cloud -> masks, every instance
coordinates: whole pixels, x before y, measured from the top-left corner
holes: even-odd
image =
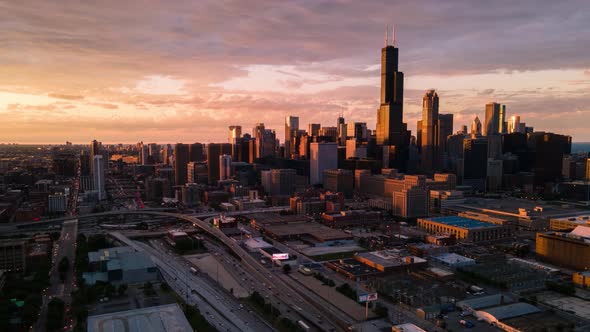
[[[495,89],[486,89],[482,91],[477,94],[481,96],[489,95],[493,94],[495,91]]]
[[[288,1],[269,4],[263,0],[221,2],[213,0],[191,1],[135,1],[77,2],[61,7],[39,0],[22,3],[4,2],[0,4],[0,26],[4,48],[0,55],[0,92],[12,92],[23,97],[0,100],[2,115],[12,119],[41,141],[43,136],[61,143],[70,133],[85,142],[89,135],[128,142],[150,136],[154,140],[210,139],[225,141],[227,121],[249,127],[260,120],[282,132],[282,118],[287,114],[300,115],[302,123],[317,122],[332,125],[336,114],[343,111],[347,120],[366,121],[373,129],[379,100],[380,57],[385,25],[394,19],[400,52],[399,67],[405,74],[406,82],[404,119],[412,129],[420,113],[422,96],[427,87],[437,88],[441,101],[441,113],[456,113],[456,124],[469,123],[474,111],[482,115],[484,104],[492,97],[508,105],[510,111],[524,113],[537,128],[551,128],[551,122],[534,114],[568,114],[557,121],[556,131],[587,126],[587,131],[579,130],[575,134],[589,139],[590,124],[581,117],[590,101],[587,94],[588,76],[587,50],[590,43],[590,12],[578,9],[587,7],[585,0],[553,1],[465,0],[446,2],[427,0],[418,2],[350,1]],[[80,134],[64,130],[51,133],[34,115],[60,111],[59,121],[80,125]],[[53,100],[31,101],[32,95],[66,100],[68,105],[53,104]],[[0,139],[5,141],[22,132],[6,129]],[[119,124],[133,126],[129,131]],[[28,124],[21,121],[27,115]]]
[[[48,96],[52,98],[62,99],[69,100],[80,100],[84,99],[84,96],[74,95],[63,94],[55,93],[49,93]]]

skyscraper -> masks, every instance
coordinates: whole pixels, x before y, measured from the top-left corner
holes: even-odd
[[[104,167],[103,156],[98,154],[93,157],[93,180],[94,190],[96,190],[98,194],[98,199],[103,201],[106,197],[105,186],[105,171]]]
[[[484,192],[486,188],[487,166],[488,162],[488,140],[485,138],[467,138],[464,140],[463,157],[463,185],[470,185],[474,188]]]
[[[231,144],[227,143],[211,143],[207,145],[207,156],[208,178],[210,184],[216,184],[220,178],[220,156],[224,154],[230,155],[232,150],[231,149]]]
[[[501,105],[499,111],[499,118],[498,123],[499,129],[499,133],[503,134],[507,133],[506,111],[506,105]]]
[[[398,48],[395,47],[395,34],[392,41],[392,45],[389,45],[387,35],[385,39],[385,45],[381,51],[381,87],[380,106],[377,113],[376,136],[376,144],[381,145],[395,146],[387,150],[396,151],[392,156],[388,157],[392,162],[390,165],[401,170],[405,170],[407,155],[407,149],[409,142],[409,134],[407,131],[407,126],[403,121],[403,88],[404,77],[403,73],[398,70]]]
[[[338,147],[336,143],[310,143],[310,184],[313,185],[323,183],[323,171],[329,169],[338,169]]]
[[[419,124],[421,125],[420,135],[421,165],[421,169],[426,172],[430,172],[434,170],[437,162],[439,151],[439,146],[438,141],[439,137],[438,128],[438,111],[439,99],[435,90],[428,90],[423,97],[423,104],[422,119]]]
[[[291,153],[294,149],[292,142],[292,138],[298,134],[299,128],[299,117],[293,116],[287,116],[285,119],[285,139],[284,143],[285,149],[285,157],[290,158]]]
[[[203,144],[199,143],[194,143],[189,145],[189,160],[190,162],[194,162],[205,161],[206,159],[204,153],[204,149]]]
[[[481,122],[478,117],[479,116],[476,116],[472,123],[471,128],[471,134],[472,138],[474,138],[482,136],[482,126]]]
[[[381,86],[380,107],[378,111],[376,133],[378,145],[398,145],[402,143],[405,130],[403,122],[403,87],[404,77],[403,72],[398,71],[398,48],[395,47],[395,38],[392,45],[388,45],[387,37],[385,45],[381,51]]]
[[[525,133],[524,129],[522,132],[520,130],[525,128],[521,128],[520,116],[516,115],[517,116],[512,116],[509,118],[508,125],[508,133],[519,133],[517,132]]]
[[[229,131],[228,142],[233,145],[232,146],[232,155],[233,159],[237,160],[238,158],[238,148],[237,146],[242,136],[242,127],[238,125],[231,125],[233,126],[229,126]]]
[[[338,134],[337,132],[338,140],[338,144],[343,147],[346,143],[347,127],[344,117],[340,115],[337,120],[337,128]]]
[[[175,185],[183,185],[187,183],[187,165],[189,161],[189,147],[187,144],[177,143],[174,147],[174,155]]]
[[[500,113],[501,105],[492,101],[491,103],[486,104],[485,110],[485,114],[484,129],[483,135],[486,136],[494,134],[500,134]]]
[[[101,143],[96,140],[93,140],[90,145],[90,160],[92,161],[91,168],[91,172],[93,176],[94,174],[94,157],[100,153],[99,151],[101,147]]]
[[[454,118],[453,114],[439,114],[438,124],[439,130],[438,128],[439,136],[439,149],[443,157],[442,161],[438,164],[444,168],[448,167],[448,154],[447,141],[449,136],[453,135],[453,122]]]
[[[274,157],[277,143],[275,130],[270,129],[266,129],[264,123],[257,123],[253,130],[253,135],[255,139],[256,146],[256,153],[255,158]]]
[[[321,128],[321,124],[317,124],[311,123],[308,126],[308,134],[311,136],[318,136],[320,128]]]
[[[230,178],[231,176],[231,169],[232,159],[230,155],[224,154],[219,156],[219,179],[222,180],[226,180]]]

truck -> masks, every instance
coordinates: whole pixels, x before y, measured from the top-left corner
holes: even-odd
[[[197,269],[196,269],[193,267],[190,268],[191,273],[196,274],[198,273]]]
[[[309,331],[311,329],[304,321],[300,320],[298,321],[297,322],[297,323],[299,326],[300,327],[305,331]]]

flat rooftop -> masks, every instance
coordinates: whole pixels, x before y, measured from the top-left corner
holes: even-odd
[[[263,227],[265,231],[277,237],[299,236],[307,234],[320,241],[324,241],[348,239],[352,239],[351,235],[339,229],[333,229],[315,222],[297,222],[299,223],[280,224],[268,225]]]
[[[362,253],[358,253],[357,256],[364,258],[372,262],[382,266],[386,268],[389,267],[394,267],[402,265],[406,265],[405,258],[408,257],[412,257],[414,263],[423,263],[427,260],[414,256],[402,255],[399,251],[391,250],[384,250],[382,251],[366,252]]]
[[[361,263],[354,259],[345,259],[343,260],[331,261],[327,263],[329,268],[331,266],[337,269],[345,272],[355,276],[360,276],[378,274],[383,273],[376,269]]]
[[[530,304],[522,302],[515,303],[502,306],[490,308],[483,311],[493,316],[498,320],[502,320],[526,315],[540,312],[540,309]]]
[[[588,214],[588,211],[565,204],[551,204],[541,201],[533,201],[515,198],[503,198],[499,199],[489,198],[468,198],[465,203],[454,205],[453,209],[468,211],[475,211],[503,216],[519,217],[519,209],[524,207],[529,213],[529,217],[534,218],[544,218],[548,219],[559,218]],[[540,207],[542,211],[538,209],[534,210]]]
[[[496,306],[500,305],[504,303],[508,304],[514,302],[514,299],[510,296],[506,294],[501,294],[497,294],[489,295],[460,301],[456,303],[458,306],[463,307],[467,306],[475,310]]]
[[[424,220],[441,223],[450,226],[469,229],[484,228],[497,227],[497,225],[490,223],[459,216],[446,216],[444,217],[426,218],[422,219]]]
[[[143,308],[88,317],[87,328],[87,332],[144,332],[148,331],[153,332],[177,332],[192,331],[192,328],[187,320],[178,304],[172,304]]]

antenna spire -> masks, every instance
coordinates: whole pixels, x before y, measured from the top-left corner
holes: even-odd
[[[388,33],[389,25],[387,24],[385,32],[384,48],[385,47],[389,46],[388,45]]]
[[[396,42],[395,33],[395,26],[392,22],[392,46],[395,46]]]

